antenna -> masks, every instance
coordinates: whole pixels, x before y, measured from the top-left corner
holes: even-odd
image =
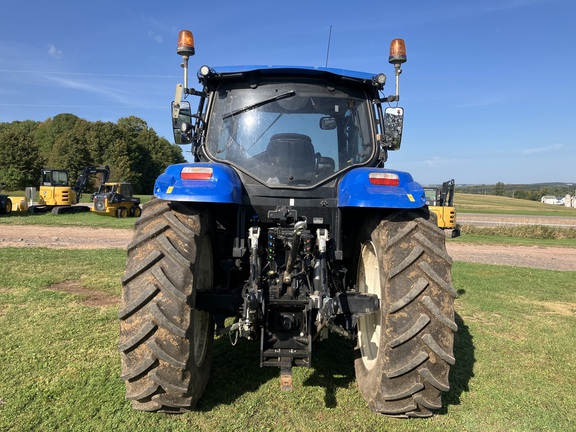
[[[331,36],[332,29],[332,25],[330,25],[329,34],[327,50],[326,58],[326,62],[325,67],[329,66],[328,65],[328,61],[330,48]]]

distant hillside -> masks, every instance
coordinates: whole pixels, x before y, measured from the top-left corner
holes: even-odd
[[[495,184],[475,185],[460,185],[456,182],[456,192],[467,194],[471,194],[492,195],[536,201],[540,201],[542,196],[549,195],[563,197],[567,194],[576,195],[576,183],[561,183],[557,182],[545,183],[523,184],[507,184],[500,182]]]

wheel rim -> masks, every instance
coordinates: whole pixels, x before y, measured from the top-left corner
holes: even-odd
[[[208,334],[209,330],[210,316],[207,312],[195,310],[193,318],[194,334],[194,360],[197,367],[201,367],[204,362],[208,346]]]
[[[362,360],[366,369],[370,370],[374,368],[378,354],[380,341],[381,323],[381,313],[378,311],[372,314],[361,316],[358,320],[358,342],[362,356]],[[373,242],[367,242],[362,247],[358,267],[358,287],[360,292],[364,294],[375,294],[381,301],[381,294],[380,271],[378,263],[378,259]]]
[[[200,367],[203,363],[207,353],[211,319],[210,314],[204,311],[193,310],[194,342],[194,359],[196,366]],[[200,270],[197,276],[196,286],[199,291],[203,291],[212,287],[213,276],[212,249],[208,235],[204,236],[200,250],[201,251],[198,269]]]

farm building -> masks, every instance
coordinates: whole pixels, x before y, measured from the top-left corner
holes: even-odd
[[[547,195],[549,196],[542,196],[541,201],[542,203],[554,205],[564,205],[565,199],[554,196]]]

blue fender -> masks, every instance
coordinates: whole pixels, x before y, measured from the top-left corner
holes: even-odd
[[[184,163],[169,166],[164,173],[157,178],[154,188],[154,195],[158,198],[165,200],[191,202],[214,203],[229,203],[240,204],[242,187],[240,180],[237,174],[230,166],[219,163]]]
[[[339,183],[338,207],[396,208],[402,209],[417,208],[423,207],[426,203],[425,194],[421,185],[413,180],[412,176],[408,173],[400,171],[378,168],[357,168],[348,172]]]

